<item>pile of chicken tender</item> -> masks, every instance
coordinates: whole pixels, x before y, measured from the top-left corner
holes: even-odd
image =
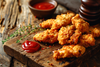
[[[100,37],[100,30],[96,28],[92,27],[90,27],[89,23],[82,19],[79,15],[80,14],[76,14],[70,11],[67,11],[66,15],[65,13],[60,15],[58,15],[57,14],[56,19],[48,19],[39,24],[42,28],[46,28],[46,30],[42,32],[38,33],[34,36],[33,37],[34,40],[41,42],[48,43],[52,44],[56,42],[59,42],[60,45],[62,45],[62,48],[57,50],[54,50],[53,53],[53,57],[55,60],[59,59],[64,58],[79,57],[85,53],[87,47],[90,47],[95,45],[95,40],[96,42],[95,38],[98,37]]]

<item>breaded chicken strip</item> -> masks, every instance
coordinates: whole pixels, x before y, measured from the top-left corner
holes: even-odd
[[[54,20],[56,19],[49,19],[45,21],[43,21],[43,22],[39,24],[42,28],[51,28],[53,23],[54,23]]]
[[[66,45],[68,46],[63,46],[61,49],[53,51],[53,58],[56,60],[61,58],[65,58],[76,57],[80,57],[83,53],[84,55],[85,49],[86,51],[85,47],[84,47],[80,45]]]
[[[74,32],[75,26],[73,25],[69,25],[66,27],[61,27],[58,34],[58,38],[59,44],[63,45],[69,43],[70,35],[71,37]]]
[[[72,16],[73,17],[76,15],[73,13],[68,13],[66,14],[57,15],[55,22],[53,23],[51,29],[59,29],[63,26],[65,26],[71,23]]]
[[[85,47],[88,47],[96,45],[95,44],[95,40],[92,34],[85,34],[81,36],[79,40],[80,40],[79,43],[81,45]]]
[[[45,21],[44,21],[38,25],[42,26],[40,27],[47,28],[56,29],[60,29],[62,27],[60,26],[65,26],[71,23],[71,20],[74,15],[75,17],[75,13],[71,12],[67,12],[67,14],[65,14],[57,15],[56,19],[49,19]]]
[[[81,18],[80,18],[79,14],[75,14],[77,15],[73,17],[72,20],[72,24],[75,25],[76,29],[82,32],[82,33],[87,32],[88,32],[89,28],[89,23],[85,21]]]
[[[75,30],[75,33],[71,36],[69,41],[71,45],[72,44],[77,44],[79,40],[79,36],[80,37],[82,33],[78,30]]]
[[[57,30],[51,30],[47,29],[47,30],[36,34],[33,38],[35,40],[40,42],[51,43],[57,42],[58,32]]]
[[[95,37],[100,37],[100,30],[96,28],[91,27],[90,26],[89,31],[88,33],[93,35]]]

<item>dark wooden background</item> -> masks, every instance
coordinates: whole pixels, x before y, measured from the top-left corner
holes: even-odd
[[[4,40],[6,38],[16,30],[21,27],[24,26],[26,26],[30,23],[33,25],[37,23],[37,22],[41,22],[41,19],[39,19],[35,18],[34,14],[33,16],[29,9],[27,3],[28,5],[28,1],[30,0],[0,0],[0,67],[26,67],[28,66],[21,63],[15,59],[5,54],[4,50],[3,52],[3,47],[2,40]],[[89,59],[88,61],[84,61],[83,63],[78,66],[79,67],[100,67],[100,52],[97,53],[97,54],[90,58]],[[60,14],[67,11],[67,8],[64,7],[59,4],[55,12],[55,14]]]

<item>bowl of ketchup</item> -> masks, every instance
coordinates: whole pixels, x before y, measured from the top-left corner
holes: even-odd
[[[54,11],[55,11],[57,6],[57,2],[54,0],[30,0],[28,4],[28,6],[31,11],[33,15],[39,18],[47,18],[53,15]]]

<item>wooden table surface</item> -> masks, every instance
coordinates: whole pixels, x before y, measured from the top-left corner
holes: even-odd
[[[16,30],[21,27],[26,26],[31,23],[33,25],[37,23],[38,22],[36,21],[41,22],[42,19],[39,19],[35,18],[34,14],[33,16],[29,9],[27,5],[27,4],[29,0],[0,0],[0,67],[26,67],[28,66],[21,63],[15,59],[9,56],[3,51],[3,47],[2,40],[6,39],[6,38]],[[97,53],[97,54],[90,58],[89,59],[88,61],[84,61],[83,63],[78,66],[79,67],[100,67],[100,52]],[[55,13],[54,17],[56,14],[60,14],[67,11],[67,8],[64,7],[60,5],[59,4],[55,12]]]

